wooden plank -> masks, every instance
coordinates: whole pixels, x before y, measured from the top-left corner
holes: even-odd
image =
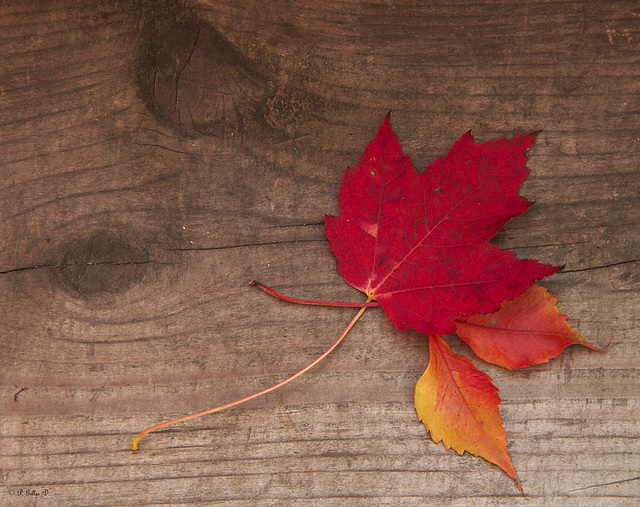
[[[640,201],[638,110],[640,11],[636,2],[401,2],[392,4],[329,0],[267,3],[235,0],[187,2],[33,2],[22,0],[0,5],[0,504],[5,505],[530,505],[632,505],[640,495],[639,371]],[[467,455],[461,457],[431,443],[412,408],[413,389],[429,358],[424,336],[395,330],[379,309],[369,310],[333,356],[288,387],[238,408],[150,435],[135,454],[127,448],[134,434],[150,424],[235,399],[275,383],[314,359],[339,335],[355,310],[287,305],[246,286],[254,277],[298,298],[361,300],[363,296],[342,282],[323,234],[323,214],[338,212],[337,193],[345,166],[354,164],[389,109],[395,129],[418,169],[440,156],[468,128],[480,140],[542,130],[530,155],[531,174],[521,192],[537,205],[508,224],[493,242],[522,256],[567,266],[545,284],[586,340],[611,347],[599,354],[575,346],[550,363],[512,373],[475,361],[498,385],[510,451],[528,497],[522,498],[511,480],[493,465]],[[466,346],[452,337],[454,351],[472,356]]]

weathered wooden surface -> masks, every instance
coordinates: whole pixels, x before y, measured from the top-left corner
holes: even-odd
[[[204,1],[181,6],[168,2],[0,1],[0,411],[0,505],[576,505],[633,505],[640,495],[639,305],[640,273],[640,5],[636,2],[484,2]],[[355,162],[388,110],[407,152],[422,169],[471,127],[479,141],[543,129],[530,156],[531,175],[521,193],[538,204],[499,234],[494,242],[523,256],[567,266],[564,272],[545,282],[576,329],[596,345],[612,344],[603,354],[575,347],[547,364],[512,373],[475,361],[499,386],[510,451],[528,497],[521,497],[512,481],[495,466],[467,455],[460,457],[430,442],[412,410],[412,392],[429,356],[424,336],[396,331],[379,310],[369,310],[334,356],[286,388],[236,409],[150,435],[135,454],[128,449],[132,435],[150,424],[240,397],[278,381],[312,360],[332,342],[356,311],[287,305],[246,286],[253,277],[298,297],[360,300],[363,296],[342,282],[323,236],[323,213],[338,213],[337,193],[344,167]],[[468,354],[467,347],[452,338],[454,350]]]

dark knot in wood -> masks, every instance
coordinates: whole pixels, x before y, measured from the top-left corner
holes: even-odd
[[[111,294],[118,294],[126,291],[143,280],[149,260],[149,252],[144,246],[138,242],[133,234],[122,232],[118,230],[97,231],[94,234],[76,239],[69,243],[64,248],[61,267],[58,271],[58,277],[62,286],[74,295],[89,298],[98,298]]]

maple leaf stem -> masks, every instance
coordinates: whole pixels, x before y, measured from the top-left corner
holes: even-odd
[[[361,307],[359,311],[332,345],[313,361],[300,370],[279,383],[260,391],[240,399],[206,410],[163,422],[150,427],[136,435],[131,444],[132,451],[137,451],[139,441],[149,433],[167,426],[224,410],[241,404],[273,391],[287,384],[300,376],[315,366],[326,357],[339,345],[367,308],[367,303],[358,305]]]
[[[370,300],[364,303],[352,302],[331,301],[315,300],[310,300],[300,299],[282,295],[273,289],[257,281],[251,280],[248,285],[254,286],[274,297],[288,302],[300,304],[324,306],[349,307],[376,307],[381,306],[379,302]]]

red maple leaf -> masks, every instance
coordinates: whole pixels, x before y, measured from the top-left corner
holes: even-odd
[[[497,311],[502,302],[519,296],[532,282],[557,272],[558,268],[531,260],[519,260],[510,252],[489,244],[489,240],[511,219],[532,205],[516,193],[528,173],[524,151],[533,145],[535,135],[528,135],[477,144],[469,133],[462,136],[445,157],[437,160],[419,174],[413,166],[390,127],[388,114],[373,141],[368,145],[357,167],[346,169],[340,191],[340,217],[326,216],[326,232],[330,247],[338,259],[338,269],[347,282],[381,304],[393,324],[400,329],[413,328],[423,333],[447,334],[456,330],[455,322],[480,313]]]

